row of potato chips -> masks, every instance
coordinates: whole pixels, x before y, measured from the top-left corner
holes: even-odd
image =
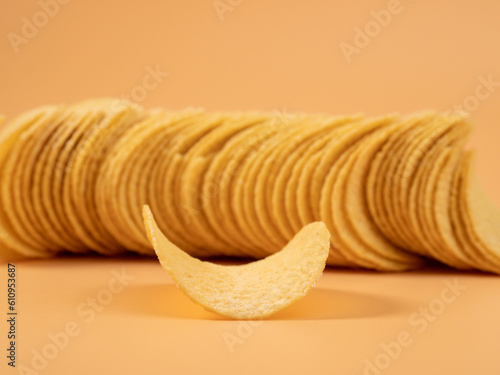
[[[331,248],[327,264],[390,271],[414,269],[423,265],[429,257],[456,268],[500,272],[500,213],[482,191],[474,171],[473,154],[463,148],[472,129],[463,114],[418,113],[407,116],[392,115],[374,118],[300,114],[292,115],[258,112],[229,113],[187,109],[183,111],[147,110],[134,104],[112,99],[99,99],[68,106],[48,106],[28,111],[4,126],[0,139],[0,253],[7,258],[16,256],[43,257],[66,251],[77,253],[96,252],[110,256],[129,251],[154,255],[145,232],[141,214],[144,203],[149,205],[160,228],[172,242],[196,257],[226,256],[261,258],[278,251],[307,223],[324,221],[331,233]]]

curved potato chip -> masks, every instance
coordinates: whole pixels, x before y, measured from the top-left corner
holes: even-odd
[[[144,206],[143,213],[147,235],[155,250],[162,266],[170,275],[185,294],[193,301],[208,310],[233,319],[256,319],[266,317],[284,308],[304,296],[316,283],[324,269],[329,250],[329,233],[324,223],[316,222],[306,226],[279,252],[268,257],[245,265],[219,265],[193,258],[170,242],[159,229],[148,206]]]
[[[466,226],[466,231],[474,246],[480,253],[482,258],[486,260],[488,270],[499,273],[500,267],[500,234],[498,230],[500,223],[500,210],[490,199],[485,192],[479,180],[474,161],[475,155],[473,151],[469,151],[464,154],[464,159],[461,165],[462,181],[462,186],[458,193],[461,207],[460,213]]]

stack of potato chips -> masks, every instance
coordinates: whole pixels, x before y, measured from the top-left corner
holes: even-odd
[[[484,194],[475,173],[472,152],[463,149],[472,128],[463,114],[424,112],[405,116],[393,115],[374,118],[300,114],[288,115],[260,112],[227,113],[188,109],[183,111],[151,110],[115,99],[100,99],[68,106],[49,106],[35,109],[4,125],[0,137],[0,253],[8,259],[15,256],[44,257],[67,251],[77,253],[96,252],[110,256],[129,251],[154,255],[145,232],[141,213],[144,204],[149,205],[161,230],[169,240],[196,257],[227,256],[261,258],[278,251],[304,226],[315,221],[323,221],[331,234],[331,246],[327,264],[390,271],[399,271],[421,267],[429,257],[458,269],[476,269],[500,273],[500,213]]]

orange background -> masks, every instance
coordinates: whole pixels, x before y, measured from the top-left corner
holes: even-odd
[[[210,109],[300,111],[339,114],[359,112],[374,115],[397,111],[404,113],[427,108],[446,111],[464,103],[477,127],[470,145],[478,150],[478,170],[487,192],[500,206],[500,126],[500,3],[496,1],[457,1],[403,0],[395,2],[219,0],[159,1],[69,1],[45,17],[39,2],[0,0],[0,111],[8,119],[25,110],[42,104],[68,102],[99,96],[131,97],[144,105],[181,109],[187,106],[201,106]],[[33,350],[45,347],[48,332],[59,332],[67,321],[76,320],[83,330],[41,373],[113,373],[182,373],[256,373],[363,373],[365,358],[374,358],[380,351],[380,343],[390,341],[408,327],[408,316],[438,297],[446,280],[461,279],[469,288],[422,334],[411,331],[414,343],[380,373],[499,373],[497,356],[500,308],[496,276],[437,273],[398,275],[328,271],[312,294],[275,320],[263,322],[231,355],[223,339],[224,332],[235,333],[239,322],[220,320],[189,303],[171,284],[155,260],[136,261],[89,259],[44,262],[34,261],[19,264],[20,332],[19,362],[29,364]],[[76,307],[105,286],[113,269],[119,270],[124,266],[137,276],[88,327],[75,312]],[[372,34],[348,60],[340,47],[354,44],[358,28]],[[169,74],[148,91],[140,88],[150,68]],[[373,21],[395,7],[397,11],[379,27]],[[28,21],[39,23],[28,38],[23,26]],[[26,39],[14,48],[12,43],[13,33]],[[226,5],[226,12],[218,15],[213,3]],[[479,88],[483,79],[495,82],[491,88]]]

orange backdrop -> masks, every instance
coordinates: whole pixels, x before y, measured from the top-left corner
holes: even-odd
[[[500,133],[500,5],[497,1],[380,0],[367,2],[337,1],[190,0],[186,1],[112,1],[46,0],[17,2],[1,0],[0,25],[0,110],[8,119],[22,111],[41,104],[78,101],[85,98],[103,96],[129,97],[148,106],[161,106],[178,109],[193,105],[213,109],[301,111],[341,114],[361,111],[373,115],[395,111],[404,112],[430,108],[444,110],[461,107],[470,111],[477,126],[471,145],[478,149],[479,171],[487,191],[500,206],[500,149],[497,145]]]

